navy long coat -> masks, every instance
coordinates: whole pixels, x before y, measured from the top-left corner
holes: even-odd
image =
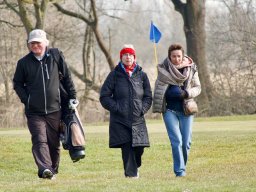
[[[112,148],[116,148],[120,147],[123,143],[131,142],[133,147],[140,146],[149,147],[149,141],[147,129],[144,117],[144,114],[150,109],[152,102],[152,93],[150,84],[146,73],[142,71],[142,68],[138,65],[130,78],[121,66],[121,64],[118,64],[113,71],[109,73],[101,89],[100,96],[100,101],[103,107],[109,111],[110,111],[109,137],[109,146]]]

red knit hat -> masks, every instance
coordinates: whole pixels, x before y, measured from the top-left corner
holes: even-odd
[[[133,46],[134,45],[129,44],[131,45],[126,45],[128,44],[124,45],[121,51],[120,52],[120,61],[122,59],[122,55],[128,53],[132,55],[134,55],[134,60],[136,58],[135,54],[135,50]]]

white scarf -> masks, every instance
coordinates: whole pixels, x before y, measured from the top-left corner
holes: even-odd
[[[158,80],[162,81],[163,83],[175,85],[183,85],[183,84],[188,77],[191,70],[191,65],[192,67],[193,63],[192,59],[186,56],[181,64],[177,65],[175,65],[171,62],[169,58],[166,58],[162,63],[158,65]],[[181,69],[184,68],[182,73],[177,69]]]

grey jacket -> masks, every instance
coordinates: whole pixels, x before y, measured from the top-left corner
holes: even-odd
[[[169,84],[165,82],[162,81],[163,77],[160,77],[159,74],[155,83],[155,86],[153,100],[153,105],[152,107],[153,113],[164,113],[166,110],[166,104],[165,97],[165,93],[169,86]],[[197,68],[195,64],[193,64],[192,69],[194,70],[191,70],[187,81],[185,82],[186,84],[186,90],[188,94],[188,98],[186,99],[192,99],[199,95],[201,92],[201,86],[198,74]],[[165,70],[163,64],[159,64],[158,67],[158,71],[161,70]],[[167,70],[165,74],[169,74]]]

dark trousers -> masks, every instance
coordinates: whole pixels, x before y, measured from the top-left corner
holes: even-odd
[[[143,152],[144,152],[144,147],[132,147],[132,144],[130,143],[126,143],[121,146],[121,147],[123,163],[124,168],[124,172],[125,176],[132,177],[136,177],[138,172],[138,168],[141,166],[142,162],[141,160]]]
[[[60,158],[60,151],[59,130],[60,124],[61,112],[55,112],[50,114],[44,115],[27,115],[27,122],[29,130],[31,134],[32,144],[32,152],[36,163],[38,168],[38,176],[41,177],[44,170],[47,169],[51,170],[54,174],[58,174],[58,170]]]

